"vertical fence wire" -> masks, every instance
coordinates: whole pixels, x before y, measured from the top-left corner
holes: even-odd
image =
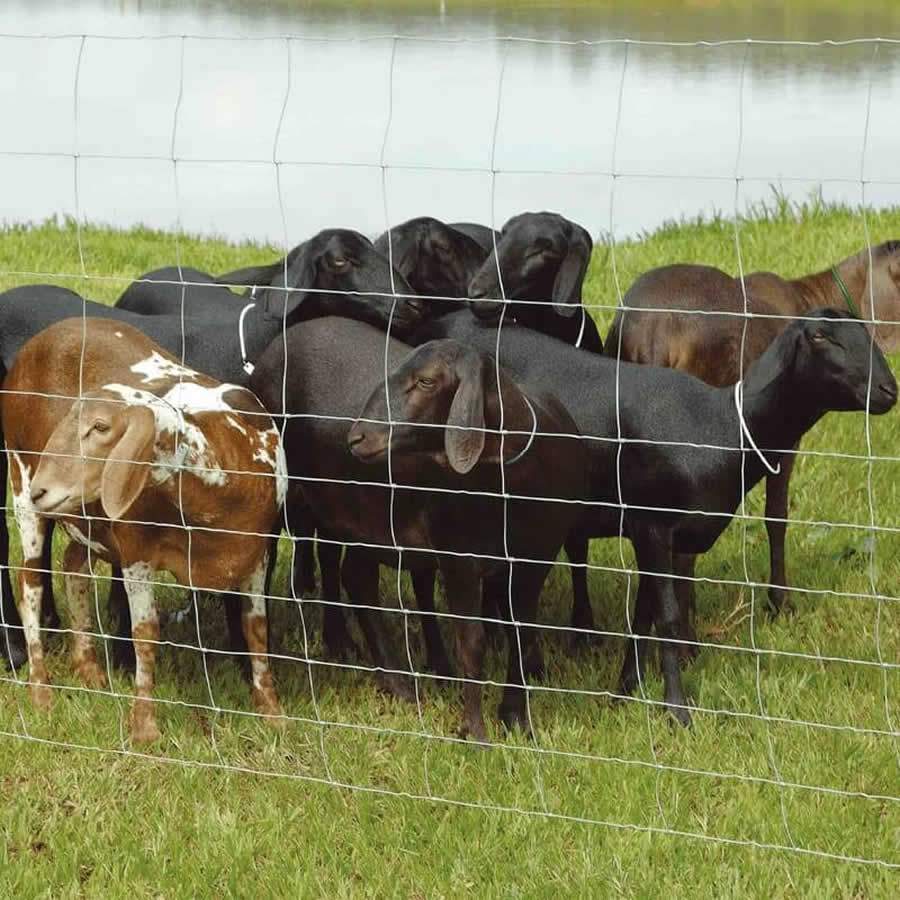
[[[738,96],[738,137],[734,171],[735,188],[734,193],[734,236],[735,252],[742,298],[743,312],[741,339],[739,350],[739,390],[740,394],[738,416],[739,444],[742,456],[741,473],[741,561],[744,581],[750,596],[750,641],[753,648],[758,649],[756,632],[759,614],[756,598],[758,586],[751,576],[748,549],[748,537],[746,465],[750,448],[746,446],[743,411],[743,387],[745,375],[744,368],[748,328],[753,314],[750,308],[740,238],[740,201],[741,167],[744,137],[744,104],[746,69],[751,47],[749,42],[745,47],[740,70]],[[788,846],[796,846],[789,824],[785,796],[784,782],[779,767],[762,685],[762,658],[758,653],[755,658],[755,690],[757,706],[765,732],[768,764],[779,787],[778,798],[783,830]],[[765,482],[767,492],[771,484],[771,478]]]

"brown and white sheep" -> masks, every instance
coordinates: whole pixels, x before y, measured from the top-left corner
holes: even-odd
[[[159,737],[152,695],[159,620],[153,589],[153,572],[167,570],[183,585],[216,591],[238,590],[243,596],[242,622],[250,657],[256,711],[274,722],[282,714],[267,661],[267,622],[264,592],[267,564],[286,488],[286,472],[278,430],[253,393],[235,385],[220,383],[182,365],[138,330],[118,322],[95,319],[68,319],[44,329],[22,348],[3,386],[2,419],[24,560],[20,576],[20,610],[29,658],[32,701],[39,707],[49,706],[51,697],[39,626],[42,587],[39,569],[48,516],[58,520],[73,540],[65,552],[66,587],[71,613],[73,663],[80,678],[93,687],[106,683],[93,646],[87,570],[89,554],[122,566],[130,608],[136,656],[136,697],[131,714],[131,738],[140,743]]]

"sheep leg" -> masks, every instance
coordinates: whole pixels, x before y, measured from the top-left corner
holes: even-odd
[[[19,669],[27,660],[27,653],[24,640],[21,620],[16,604],[15,595],[13,591],[8,567],[4,564],[0,573],[0,621],[0,661],[4,662],[14,671]],[[8,531],[6,535],[7,550],[2,549],[2,539],[0,539],[0,558],[8,560]],[[6,531],[5,521],[1,527]]]
[[[220,594],[225,614],[229,653],[237,655],[246,673],[252,676],[252,666],[246,670],[246,654],[250,651],[246,639],[246,630],[244,620],[244,613],[246,606],[246,598],[230,593]],[[268,606],[266,602],[266,609],[268,614]],[[266,652],[269,652],[268,643]]]
[[[24,640],[21,621],[18,611],[9,571],[9,532],[5,513],[0,518],[0,660],[5,661],[13,671],[19,669],[28,658]],[[8,455],[5,449],[0,448],[0,487],[4,495],[4,508],[7,487],[8,465]]]
[[[152,697],[154,682],[156,647],[159,641],[159,618],[152,586],[149,582],[154,572],[146,562],[138,562],[123,568],[124,587],[128,597],[132,627],[132,640],[136,656],[135,675],[136,696],[131,710],[130,723],[131,738],[133,743],[150,743],[161,738]]]
[[[37,708],[48,709],[52,701],[49,678],[45,660],[40,630],[40,618],[42,607],[43,579],[41,574],[43,551],[46,535],[46,520],[37,514],[31,502],[31,471],[16,452],[12,455],[17,464],[11,468],[10,477],[13,493],[13,506],[22,544],[23,564],[19,574],[20,586],[19,610],[29,663],[30,693],[33,705]]]
[[[682,632],[678,604],[671,576],[673,569],[672,533],[670,527],[648,526],[643,529],[636,529],[633,539],[639,569],[644,573],[656,573],[649,577],[653,587],[643,595],[653,598],[651,615],[655,621],[656,632],[660,639],[660,661],[664,685],[664,702],[669,712],[681,725],[690,726],[691,718],[683,691],[677,644],[672,642],[681,638]],[[638,599],[640,604],[642,596],[639,588]],[[642,574],[641,580],[647,579],[648,575]]]
[[[243,613],[246,598],[234,593],[222,593],[218,595],[224,608],[227,634],[227,650],[238,658],[243,674],[252,682],[252,667],[248,662],[248,647]],[[267,556],[267,562],[264,570],[262,595],[265,601],[266,614],[268,623],[270,608],[269,601],[272,595],[271,584],[275,569],[277,550],[277,539],[273,538]],[[271,630],[267,625],[266,653],[271,654]]]
[[[501,607],[505,600],[505,579],[488,577],[483,580],[482,591],[482,609],[483,625],[486,641],[492,645],[498,644],[501,638],[505,636],[505,626],[499,624],[497,620],[503,620],[504,616]]]
[[[460,670],[463,681],[464,719],[459,733],[463,736],[471,736],[476,742],[487,743],[487,735],[483,716],[482,701],[483,687],[481,683],[485,640],[484,625],[480,615],[482,611],[481,582],[472,559],[459,557],[455,558],[442,558],[440,565],[444,580],[449,608],[456,615],[465,617],[456,620],[456,647]]]
[[[54,528],[53,520],[45,520],[45,537],[41,560],[43,593],[42,602],[42,628],[52,630],[58,630],[61,624],[55,601],[53,589],[52,537]]]
[[[510,624],[507,628],[508,644],[508,662],[506,682],[499,711],[501,721],[510,729],[518,728],[531,737],[530,721],[528,713],[526,679],[531,673],[527,661],[533,658],[537,642],[536,629],[528,624],[519,627],[516,622],[531,623],[535,621],[540,592],[549,570],[550,566],[519,563],[512,565],[512,582],[506,603],[501,605]]]
[[[689,663],[698,655],[697,638],[695,627],[696,606],[695,595],[695,584],[693,580],[695,573],[696,555],[675,553],[673,558],[675,575],[681,576],[675,580],[674,586],[679,608],[679,616],[682,626],[682,639],[687,642],[679,645],[679,655],[683,664]]]
[[[342,545],[323,540],[316,544],[321,574],[323,610],[323,641],[326,654],[331,659],[347,660],[358,654],[358,650],[348,630],[345,609],[342,604],[341,577]]]
[[[252,697],[255,709],[271,724],[280,727],[284,724],[283,711],[276,693],[268,660],[268,623],[265,591],[268,553],[240,587],[244,595],[242,616],[243,634],[249,654],[252,680]]]
[[[421,627],[426,650],[426,668],[437,675],[445,677],[454,675],[454,669],[448,658],[436,612],[435,601],[435,569],[414,569],[411,574],[417,605],[421,613]]]
[[[377,560],[364,550],[347,547],[342,567],[342,579],[350,602],[357,606],[356,613],[374,664],[377,670],[376,678],[381,688],[390,694],[409,702],[415,702],[415,693],[406,677],[398,673],[404,667],[397,657],[394,646],[384,627],[384,613],[375,612],[370,608],[379,606],[379,573]]]
[[[506,639],[508,648],[516,638],[515,629],[510,623],[514,621],[510,608],[510,598],[515,598],[516,604],[520,602],[517,593],[522,580],[521,573],[510,586],[510,567],[505,565],[500,573],[484,578],[482,583],[485,594],[490,593],[496,613],[506,624],[499,626]],[[545,663],[539,642],[535,639],[529,641],[523,662],[526,677],[537,679],[542,678],[545,670]],[[525,607],[527,615],[519,617],[521,620],[533,622],[536,616],[536,604],[529,614],[527,604]],[[523,636],[536,637],[536,632],[531,628],[527,628],[522,631]]]
[[[92,633],[93,617],[93,605],[91,601],[92,586],[88,571],[87,549],[82,544],[72,541],[66,547],[63,562],[63,570],[65,574],[66,597],[70,612],[72,633],[71,658],[73,669],[83,683],[90,688],[102,688],[106,686],[106,677],[98,662]]]
[[[315,543],[311,534],[308,540],[302,541],[298,556],[301,565],[300,590],[301,595],[315,595],[317,588],[315,569],[315,550],[318,546],[321,565],[321,547]]]
[[[111,656],[113,665],[122,670],[129,672],[135,672],[135,651],[131,636],[132,627],[128,596],[124,585],[122,569],[117,565],[113,565],[108,600],[108,606],[112,613],[114,624],[114,631]]]
[[[0,620],[0,660],[8,664],[13,672],[17,670],[27,661],[27,655],[20,616],[18,610],[7,563],[9,558],[9,541],[8,528],[5,515],[2,515],[0,525],[0,569]],[[4,470],[2,475],[4,488],[6,483],[5,452],[0,452],[3,459]]]
[[[630,639],[627,639],[625,657],[620,678],[620,695],[631,696],[645,676],[646,668],[647,641],[646,636],[650,633],[653,622],[653,585],[650,577],[642,574],[639,578],[637,595],[634,612],[630,622]]]
[[[785,454],[781,461],[781,472],[777,475],[768,475],[766,482],[766,505],[765,509],[766,527],[770,552],[770,586],[768,592],[768,606],[770,615],[775,616],[784,608],[792,609],[793,605],[785,591],[788,584],[785,567],[785,546],[789,497],[789,483],[795,459],[794,454]],[[797,449],[800,444],[795,444],[793,449]]]
[[[289,533],[296,543],[297,549],[294,555],[293,580],[294,596],[299,598],[307,595],[312,596],[316,594],[315,557],[315,547],[314,536],[316,531],[310,512],[300,499],[291,499],[287,506],[287,525]],[[319,547],[319,554],[321,560],[321,547]]]
[[[573,601],[571,617],[571,627],[577,630],[572,633],[572,647],[583,647],[592,636],[585,633],[596,628],[588,590],[586,565],[588,554],[589,542],[587,538],[579,534],[572,534],[567,537],[565,544],[566,555],[571,565],[570,570],[573,592]]]

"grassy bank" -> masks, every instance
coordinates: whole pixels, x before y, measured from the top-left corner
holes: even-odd
[[[752,494],[747,522],[736,521],[698,567],[699,631],[709,646],[686,674],[686,688],[699,708],[691,732],[673,731],[654,707],[638,700],[614,708],[603,693],[614,686],[623,647],[614,637],[574,654],[551,632],[544,641],[549,674],[531,695],[537,742],[492,731],[499,746],[486,753],[452,739],[459,704],[456,689],[422,678],[422,712],[381,697],[367,673],[284,660],[275,664],[279,690],[292,722],[283,735],[274,735],[247,716],[249,694],[231,660],[210,658],[208,685],[200,653],[172,648],[161,653],[162,743],[132,756],[122,730],[131,683],[116,676],[115,695],[76,691],[60,648],[50,658],[57,696],[51,716],[34,714],[20,685],[0,681],[0,893],[5,896],[185,897],[209,894],[368,896],[644,896],[887,897],[895,894],[898,873],[827,854],[900,862],[900,739],[884,735],[900,723],[900,671],[876,665],[900,660],[900,604],[871,595],[900,595],[900,536],[869,532],[869,477],[877,525],[898,528],[900,462],[868,462],[864,416],[831,414],[803,449],[852,457],[803,456],[797,465],[788,551],[798,613],[771,623],[759,612],[763,594],[746,584],[769,576],[760,490]],[[202,269],[223,270],[270,258],[272,249],[155,234],[49,226],[7,229],[0,237],[0,287],[50,280],[111,303],[132,277],[177,258]],[[812,206],[799,210],[769,209],[738,225],[744,270],[771,269],[791,275],[819,269],[865,244],[866,224],[858,213]],[[702,261],[736,272],[735,225],[724,221],[669,226],[636,242],[596,249],[584,296],[606,328],[617,295],[639,272],[668,261]],[[621,632],[628,589],[629,548],[598,540],[592,547],[590,582],[599,628]],[[285,657],[303,652],[303,633],[297,608],[289,601],[275,604],[276,645]],[[544,592],[543,620],[562,626],[569,613],[568,572],[558,566]],[[900,413],[870,421],[873,453],[900,457]],[[900,210],[868,215],[872,242],[900,236]],[[319,658],[318,609],[305,605],[311,658]],[[170,624],[165,636],[177,643],[195,642],[192,624]],[[223,638],[216,606],[202,611],[214,642]],[[488,677],[502,678],[502,660],[495,650],[488,658]],[[383,576],[386,601],[397,605],[395,577]],[[649,700],[662,696],[656,676],[645,686]],[[274,589],[286,590],[283,562]],[[491,687],[486,702],[494,709],[499,691]]]

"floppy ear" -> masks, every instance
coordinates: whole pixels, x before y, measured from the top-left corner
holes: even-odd
[[[423,235],[421,228],[417,228],[413,230],[406,229],[402,234],[395,234],[387,233],[384,248],[382,255],[387,259],[391,260],[394,268],[407,280],[417,267],[421,250]]]
[[[875,301],[874,318],[884,323],[900,322],[900,250],[894,250],[885,267],[885,275],[879,278],[876,274],[875,289]],[[879,324],[874,327],[875,339],[882,352],[891,353],[900,348],[900,324]],[[871,301],[867,284],[861,304],[861,314],[864,319],[871,317]]]
[[[113,522],[121,519],[136,500],[144,488],[149,477],[151,466],[145,463],[152,462],[156,432],[154,415],[147,406],[127,407],[128,423],[125,432],[108,456],[102,472],[100,500],[105,513]]]
[[[308,295],[304,292],[293,291],[289,293],[270,289],[286,286],[294,288],[313,286],[316,278],[317,255],[312,252],[309,240],[292,249],[288,255],[269,265],[244,268],[220,275],[214,280],[216,284],[245,285],[255,285],[266,288],[257,295],[260,302],[264,302],[266,315],[275,318],[281,318],[284,313],[283,307],[279,306],[272,308],[272,299],[285,298],[289,316]]]
[[[219,276],[214,279],[215,283],[226,285],[269,285],[278,274],[283,271],[284,259],[282,258],[279,262],[269,265],[248,267],[232,271]]]
[[[892,255],[888,266],[888,270],[891,277],[896,283],[900,284],[900,250],[895,250]]]
[[[581,300],[581,291],[583,282],[590,260],[592,248],[592,239],[585,229],[573,223],[568,244],[568,251],[561,264],[554,282],[553,292],[554,310],[565,318],[574,315]]]
[[[451,469],[460,474],[467,474],[477,463],[484,449],[485,439],[483,362],[479,353],[469,350],[459,358],[456,365],[456,373],[459,383],[448,415],[445,432],[445,449]]]

